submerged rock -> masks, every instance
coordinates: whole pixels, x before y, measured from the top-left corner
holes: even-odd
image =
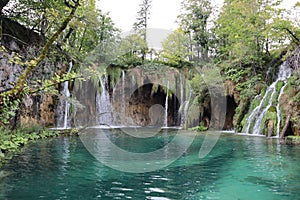
[[[3,170],[1,170],[0,173],[0,180],[10,175],[11,173],[7,171]]]

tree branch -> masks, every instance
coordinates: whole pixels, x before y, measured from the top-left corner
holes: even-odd
[[[48,52],[51,46],[54,42],[59,36],[66,28],[69,22],[72,20],[79,5],[79,0],[75,2],[75,4],[70,13],[61,24],[59,28],[51,37],[47,42],[43,48],[41,52],[38,57],[35,58],[30,61],[25,63],[26,67],[27,66],[25,70],[18,79],[14,88],[13,89],[2,94],[2,96],[6,96],[5,95],[17,97],[19,95],[23,92],[25,86],[25,82],[27,78],[32,71],[34,69],[45,59]]]
[[[84,78],[83,77],[82,75],[74,77],[67,79],[59,80],[54,82],[50,84],[34,90],[29,91],[29,94],[35,94],[39,92],[43,91],[48,88],[52,87],[65,82],[68,81],[75,80],[80,78]]]
[[[283,29],[286,30],[292,37],[295,41],[296,44],[299,45],[300,45],[300,40],[290,29],[286,28]]]

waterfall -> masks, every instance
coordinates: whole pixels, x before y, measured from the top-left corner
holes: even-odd
[[[168,96],[169,86],[169,82],[168,80],[166,92],[165,107],[165,116],[164,123],[165,127],[168,127]]]
[[[192,94],[192,90],[191,92],[190,90],[189,95],[186,101],[185,101],[180,105],[179,110],[180,127],[183,127],[185,122],[188,111],[190,99]]]
[[[276,91],[277,84],[280,80],[284,82],[284,84],[281,88],[277,99],[276,100],[276,106],[275,106],[277,114],[277,125],[276,130],[278,135],[280,131],[280,111],[279,102],[281,95],[282,95],[287,84],[287,79],[291,76],[292,72],[292,71],[287,65],[285,61],[281,66],[280,66],[278,75],[276,81],[273,82],[267,89],[260,103],[252,112],[249,116],[247,120],[247,125],[245,129],[246,134],[247,133],[251,132],[250,131],[251,126],[254,125],[253,128],[252,134],[257,135],[261,134],[260,133],[260,128],[263,123],[263,121],[270,107],[275,103],[274,98]],[[259,96],[255,97],[258,98]]]
[[[287,81],[285,81],[285,83],[283,87],[281,88],[277,101],[278,102],[276,106],[277,118],[277,126],[276,128],[277,132],[277,136],[279,136],[280,132],[280,125],[281,121],[280,114],[281,114],[280,107],[280,103],[279,105],[280,99],[281,97],[287,84]]]
[[[183,110],[185,102],[184,101],[184,88],[182,87],[184,87],[183,83],[184,85],[181,72],[179,78],[180,82],[180,105],[178,111],[178,123],[182,124],[183,118],[184,117],[183,114]]]
[[[269,101],[267,101],[267,105],[263,110],[259,109],[259,114],[257,120],[255,122],[253,130],[253,134],[255,135],[259,135],[260,133],[260,125],[262,124],[262,120],[265,115],[271,106],[272,106],[273,98],[276,93],[276,85],[278,81],[275,81],[269,86],[266,92],[265,96],[269,96],[270,95]],[[266,102],[264,101],[263,101],[264,103]]]
[[[109,92],[106,87],[108,81],[106,76],[104,80],[102,79],[104,78],[100,77],[101,93],[98,93],[96,99],[98,116],[97,119],[100,126],[105,125],[103,126],[108,126],[112,125],[113,119],[112,121],[112,116],[110,98]]]
[[[277,102],[278,102],[276,107],[277,115],[277,135],[279,138],[280,132],[280,121],[281,123],[280,115],[281,111],[280,110],[280,99],[282,95],[284,92],[285,87],[287,86],[287,82],[288,78],[292,75],[292,69],[287,66],[286,63],[282,63],[284,64],[279,67],[283,68],[284,69],[280,69],[279,74],[279,80],[284,81],[284,84],[280,90],[280,92],[278,96]]]
[[[185,90],[184,85],[184,80],[182,76],[182,74],[181,72],[179,76],[180,80],[180,105],[178,111],[178,122],[180,125],[180,127],[184,127],[183,126],[185,122],[188,111],[190,99],[192,94],[192,91],[187,88]]]
[[[264,103],[267,96],[267,91],[264,96],[259,105],[260,106],[258,106],[254,109],[250,115],[247,120],[247,126],[245,130],[245,133],[249,133],[250,129],[250,127],[255,118],[256,118],[259,111],[260,110],[262,109]],[[260,97],[260,95],[258,95],[254,98],[256,99]]]
[[[184,101],[184,84],[182,76],[182,73],[180,73],[180,105],[182,105]]]
[[[57,121],[57,127],[60,128],[65,129],[70,127],[69,112],[70,104],[68,100],[70,97],[69,85],[69,81],[65,81],[63,87],[62,96],[63,94],[63,99],[60,100],[58,107],[57,116],[58,114]],[[69,67],[67,72],[70,73],[72,69],[73,65],[72,60],[69,64]]]
[[[123,118],[125,119],[126,109],[125,94],[125,72],[126,71],[122,70],[122,89],[121,93],[122,91],[121,98],[122,98],[121,101],[122,105],[122,109],[121,113]]]

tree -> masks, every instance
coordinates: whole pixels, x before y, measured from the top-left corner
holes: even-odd
[[[191,41],[190,44],[191,60],[199,59],[206,60],[208,59],[209,43],[210,36],[208,24],[209,17],[210,17],[212,12],[212,8],[209,0],[183,0],[182,5],[183,13],[178,16],[181,29],[183,29],[189,37]]]
[[[135,33],[140,34],[146,44],[147,42],[147,36],[148,18],[149,20],[151,6],[152,0],[142,0],[142,2],[140,5],[140,9],[137,14],[137,20],[133,25],[133,29]],[[146,53],[146,49],[143,49],[142,56],[142,60],[145,60]]]
[[[234,60],[243,60],[242,63],[252,63],[253,66],[262,66],[262,59],[264,56],[269,54],[270,49],[273,49],[277,46],[283,45],[287,38],[283,31],[279,31],[275,28],[281,23],[285,23],[281,16],[283,10],[278,8],[281,1],[269,0],[256,1],[254,0],[249,1],[247,0],[226,0],[223,7],[220,15],[216,23],[215,29],[214,31],[217,37],[217,54],[220,58]]]
[[[117,48],[117,60],[113,61],[118,65],[127,65],[127,66],[140,64],[143,60],[144,51],[147,47],[147,44],[142,37],[138,34],[131,34],[122,39],[121,40]]]
[[[172,33],[164,40],[162,44],[163,50],[163,57],[167,59],[169,63],[177,64],[181,63],[187,60],[189,55],[189,53],[188,49],[190,44],[189,45],[189,41],[183,30],[179,29],[177,29]]]

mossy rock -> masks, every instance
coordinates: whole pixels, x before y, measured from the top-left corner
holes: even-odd
[[[279,93],[284,84],[284,82],[282,81],[278,81],[276,85],[276,92],[278,92]]]
[[[208,130],[208,127],[207,127],[200,125],[201,126],[197,126],[190,129],[190,130],[199,132],[203,132]]]
[[[268,114],[270,112],[274,113],[278,112],[276,110],[276,107],[275,106],[271,106],[268,110]]]
[[[288,144],[295,144],[300,145],[300,136],[287,136],[285,139],[285,143]]]
[[[260,104],[261,100],[260,98],[256,98],[254,99],[253,100],[251,104],[250,109],[251,112]]]

